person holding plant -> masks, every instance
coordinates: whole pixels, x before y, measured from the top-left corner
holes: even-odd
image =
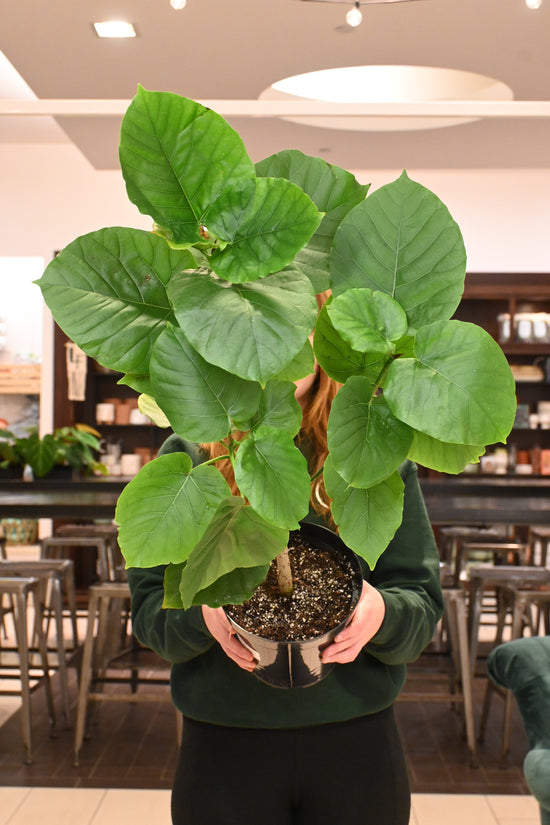
[[[139,640],[173,663],[171,682],[174,702],[184,716],[183,737],[172,793],[173,825],[320,825],[407,825],[410,814],[410,794],[406,763],[391,707],[405,680],[406,664],[416,659],[430,640],[443,610],[437,549],[421,495],[414,464],[406,461],[400,471],[405,484],[403,523],[372,572],[364,563],[363,593],[348,625],[322,653],[322,660],[338,665],[318,685],[282,690],[265,684],[253,676],[256,663],[253,653],[239,642],[222,608],[192,607],[186,611],[163,609],[163,568],[128,569],[133,605],[133,629]],[[314,374],[297,382],[296,395],[304,413],[298,442],[308,459],[312,476],[323,464],[327,452],[326,429],[329,410],[338,385],[317,366]],[[193,445],[173,435],[166,440],[161,453],[185,450],[197,464],[209,458],[214,446]],[[313,484],[310,519],[330,523],[330,505],[319,477]]]
[[[254,164],[241,138],[220,115],[189,98],[139,88],[122,121],[119,155],[129,200],[153,220],[154,231],[108,226],[75,239],[51,261],[38,283],[55,320],[68,337],[98,363],[123,375],[120,381],[139,393],[142,410],[157,424],[174,430],[160,457],[146,464],[121,492],[115,516],[133,598],[133,633],[172,664],[172,696],[186,721],[172,798],[173,825],[319,825],[408,825],[410,788],[391,707],[405,680],[406,667],[426,646],[442,613],[438,555],[413,463],[445,473],[458,473],[482,454],[486,445],[505,442],[516,415],[515,381],[503,352],[485,329],[453,319],[464,289],[466,253],[460,229],[440,199],[405,173],[372,193],[348,171],[289,148]],[[233,635],[220,606],[250,600],[276,558],[284,560],[289,536],[305,520],[323,522],[358,556],[365,582],[350,623],[322,653],[322,660],[335,666],[308,689],[278,689],[260,679],[266,667]],[[312,372],[314,376],[298,385],[299,409],[292,382]],[[319,313],[319,295],[330,287],[331,297]],[[306,340],[314,328],[314,347]]]

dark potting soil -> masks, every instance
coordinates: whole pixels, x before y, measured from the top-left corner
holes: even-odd
[[[289,555],[294,581],[294,590],[290,596],[284,596],[278,591],[276,561],[272,563],[266,579],[256,590],[251,599],[240,605],[227,605],[225,610],[235,622],[243,628],[260,636],[278,641],[306,640],[322,635],[345,619],[349,614],[353,601],[353,567],[345,557],[336,557],[333,553],[313,546],[301,537],[292,537],[289,546]]]

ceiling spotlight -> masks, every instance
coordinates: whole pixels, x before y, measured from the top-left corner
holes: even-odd
[[[346,22],[348,26],[352,27],[356,27],[360,25],[362,21],[362,14],[360,10],[360,4],[358,0],[355,0],[353,8],[348,11],[346,15]]]
[[[93,24],[97,34],[101,38],[131,38],[136,36],[135,29],[131,23],[124,21],[107,21],[103,22],[96,22]]]
[[[525,5],[526,3],[527,8],[535,10],[540,8],[542,4],[542,0],[525,0]]]
[[[170,0],[170,5],[173,9],[178,10],[185,8],[187,0]]]

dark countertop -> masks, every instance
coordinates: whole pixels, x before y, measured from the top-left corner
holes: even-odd
[[[447,524],[460,523],[476,525],[499,523],[532,525],[550,523],[550,477],[505,475],[464,475],[460,476],[444,476],[437,478],[421,478],[420,482],[432,524]]]
[[[421,477],[420,481],[430,519],[434,525],[455,524],[483,525],[497,523],[518,524],[550,524],[550,477],[500,476],[462,476]],[[102,478],[93,477],[84,479],[56,479],[27,482],[17,479],[0,479],[0,517],[31,518],[113,519],[118,496],[130,479],[121,477]]]

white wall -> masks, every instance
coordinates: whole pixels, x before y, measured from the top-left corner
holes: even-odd
[[[433,191],[444,202],[459,225],[464,238],[470,272],[550,272],[550,169],[480,170],[406,170],[409,176]],[[362,183],[371,182],[371,191],[396,178],[401,170],[396,173],[373,173],[355,172]]]
[[[54,254],[77,236],[104,226],[125,225],[149,229],[152,221],[140,215],[138,211],[127,199],[123,181],[119,172],[94,170],[75,147],[68,145],[55,144],[41,145],[20,145],[0,144],[0,256],[41,256],[47,264]],[[42,388],[40,410],[40,432],[49,432],[52,428],[53,338],[53,325],[50,313],[44,305],[42,360]],[[41,291],[34,285],[38,296]]]
[[[105,226],[122,225],[149,229],[152,221],[143,215],[127,200],[123,181],[119,171],[95,171],[73,145],[22,145],[0,144],[0,256],[42,256],[47,263],[55,252],[79,235]],[[498,170],[462,170],[408,170],[409,176],[431,189],[443,200],[462,229],[468,255],[468,269],[473,272],[550,272],[550,169]],[[51,384],[48,361],[51,356],[51,322],[46,311],[43,369],[42,429],[48,428],[48,388]],[[402,170],[370,173],[364,170],[355,174],[363,182],[371,182],[373,190],[396,178]]]
[[[121,175],[115,171],[95,171],[77,149],[70,145],[51,144],[47,145],[0,145],[0,255],[40,255],[48,262],[56,251],[81,234],[109,225],[128,225],[146,229],[151,226],[152,220],[141,216],[136,208],[128,201]]]
[[[109,225],[124,225],[150,229],[151,220],[139,212],[127,199],[121,175],[115,171],[95,171],[75,147],[68,145],[0,145],[0,255],[38,255],[50,260],[54,251],[61,248],[80,234]],[[408,175],[433,190],[446,204],[462,229],[468,254],[469,271],[502,272],[541,271],[550,273],[550,245],[548,241],[550,222],[550,169],[498,170],[408,170]],[[355,172],[362,182],[371,182],[373,189],[396,178],[401,170]]]

